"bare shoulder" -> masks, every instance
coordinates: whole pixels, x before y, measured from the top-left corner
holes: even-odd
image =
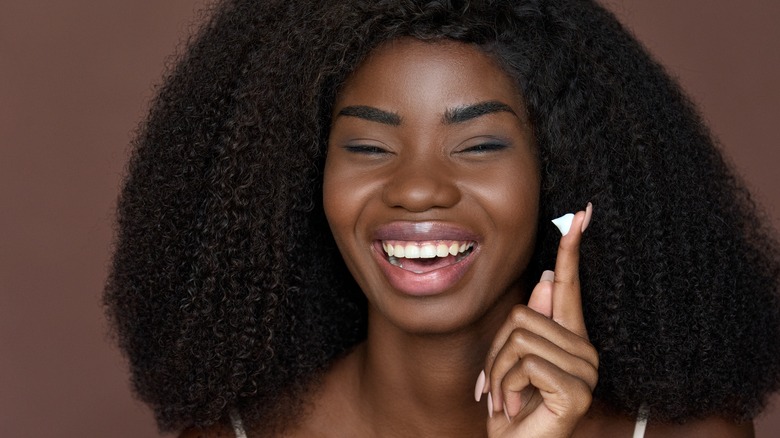
[[[179,438],[235,438],[235,434],[231,428],[222,424],[219,424],[205,428],[189,428],[180,433]]]
[[[716,417],[711,417],[700,420],[693,420],[682,424],[653,422],[652,416],[648,421],[644,438],[674,438],[678,437],[693,438],[746,438],[755,436],[752,422],[737,423]],[[622,416],[610,415],[594,407],[580,422],[573,436],[577,438],[610,437],[628,437],[632,435],[636,426],[636,419]]]
[[[659,423],[653,424],[652,419],[649,421],[645,437],[650,438],[672,438],[676,437],[697,438],[751,438],[755,436],[753,422],[738,423],[714,417],[704,419],[682,424],[663,424]]]
[[[357,436],[372,436],[371,429],[367,430],[362,420],[365,416],[360,410],[360,398],[358,391],[360,384],[358,366],[359,362],[357,358],[361,350],[359,346],[350,353],[336,361],[327,372],[320,387],[312,395],[304,414],[300,416],[297,424],[285,430],[284,438],[315,438]]]

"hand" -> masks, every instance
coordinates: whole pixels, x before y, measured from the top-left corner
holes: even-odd
[[[498,332],[490,348],[485,365],[485,378],[479,377],[476,394],[487,393],[489,410],[488,433],[489,437],[567,437],[571,435],[579,420],[588,410],[598,378],[598,354],[588,340],[582,309],[578,271],[579,259],[579,247],[583,230],[590,218],[591,204],[584,212],[578,212],[574,217],[570,231],[560,240],[554,273],[546,271],[532,292],[527,306],[516,306]],[[485,382],[481,391],[479,382]]]

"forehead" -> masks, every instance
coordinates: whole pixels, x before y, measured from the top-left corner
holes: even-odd
[[[348,78],[337,97],[336,108],[345,105],[374,103],[395,106],[409,104],[410,100],[433,102],[447,101],[447,105],[466,105],[485,100],[500,100],[514,107],[518,114],[523,112],[521,95],[514,81],[499,65],[497,61],[474,45],[449,40],[423,41],[408,37],[389,41],[376,48]]]

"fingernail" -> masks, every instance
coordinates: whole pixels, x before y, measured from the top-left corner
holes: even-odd
[[[488,396],[487,403],[489,413],[489,417],[492,418],[493,414],[493,405],[492,396],[490,392],[488,392]]]
[[[552,220],[552,222],[559,230],[563,236],[567,235],[570,229],[572,221],[575,215],[571,213],[568,213],[560,217]]]
[[[591,220],[592,214],[592,203],[588,202],[585,213],[585,217],[582,224],[582,232],[585,232]]]
[[[554,271],[549,270],[545,270],[542,274],[540,281],[546,281],[553,282],[555,277]]]
[[[507,421],[511,423],[511,419],[509,415],[505,405],[504,404],[503,409],[504,413],[507,420]]]
[[[474,392],[474,396],[477,403],[481,400],[482,393],[484,389],[486,380],[486,376],[484,370],[482,370],[477,380]]]

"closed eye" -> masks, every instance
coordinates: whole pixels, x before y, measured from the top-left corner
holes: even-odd
[[[508,147],[505,143],[490,142],[488,143],[482,143],[462,149],[459,153],[485,153],[502,150]]]
[[[382,154],[389,153],[388,151],[378,146],[368,145],[348,145],[343,148],[349,152],[359,154]]]

